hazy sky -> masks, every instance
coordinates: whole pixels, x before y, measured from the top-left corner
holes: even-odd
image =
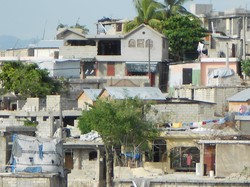
[[[77,22],[82,25],[86,25],[89,30],[90,28],[90,34],[94,34],[96,32],[95,27],[96,20],[106,17],[121,19],[125,18],[132,19],[136,14],[133,4],[133,0],[73,0],[69,1],[63,0],[0,0],[0,35],[10,35],[15,36],[21,39],[40,38],[44,35],[44,39],[53,39],[56,33],[56,28],[59,23],[66,24],[70,26],[75,24]],[[222,11],[226,9],[239,8],[246,8],[250,9],[250,4],[249,0],[192,0],[184,5],[188,10],[191,3],[204,4],[212,3],[215,11]],[[164,0],[158,0],[162,2]]]

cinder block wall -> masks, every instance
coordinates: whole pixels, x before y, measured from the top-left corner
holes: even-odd
[[[197,122],[203,120],[213,119],[214,117],[214,109],[213,105],[207,104],[176,104],[172,103],[174,104],[164,104],[156,105],[152,106],[153,111],[147,116],[147,118],[152,119],[154,120],[152,121],[156,121],[164,123],[168,122],[177,123],[182,122],[180,123],[186,122],[184,123]],[[155,110],[159,112],[156,113],[152,112]],[[202,106],[203,110],[200,110]]]
[[[46,110],[49,111],[60,111],[61,103],[60,104],[61,100],[61,96],[59,95],[47,95],[46,100]]]
[[[224,115],[228,110],[228,103],[227,99],[230,97],[243,90],[247,87],[237,86],[234,87],[232,86],[228,87],[183,87],[176,89],[175,90],[175,97],[179,96],[181,98],[185,98],[197,100],[199,101],[212,102],[216,104],[215,109],[215,114],[218,116]]]
[[[14,175],[10,173],[8,174],[1,174],[0,177],[0,187],[58,187],[58,186],[62,187],[66,187],[66,176],[65,179],[58,177],[60,176],[52,175],[47,175],[40,176],[32,174],[28,175],[17,175],[19,174]]]

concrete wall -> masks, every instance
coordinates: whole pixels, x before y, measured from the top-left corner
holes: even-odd
[[[210,58],[205,59],[204,57],[201,62],[201,85],[203,86],[207,86],[209,82],[209,78],[208,77],[209,71],[214,69],[226,67],[226,58],[214,58],[208,59]],[[238,63],[235,58],[230,58],[229,63],[229,68],[232,69],[237,75],[238,69],[237,63],[238,65]]]
[[[26,49],[11,49],[13,50],[10,49],[8,50],[6,50],[4,54],[5,57],[18,56],[18,57],[23,56],[28,56],[28,50]]]
[[[60,48],[60,58],[69,59],[92,58],[96,56],[97,54],[97,47],[95,46],[63,46],[61,47]]]
[[[245,168],[249,168],[250,166],[249,153],[250,155],[250,146],[247,144],[217,144],[216,147],[216,170],[215,172],[217,177],[223,177],[228,176],[233,173],[238,173],[242,172]]]
[[[210,104],[197,104],[183,103],[185,104],[179,103],[170,103],[166,104],[162,104],[154,105],[152,107],[152,111],[157,110],[155,111],[159,111],[156,113],[152,112],[146,117],[158,123],[162,123],[163,124],[168,122],[177,123],[183,123],[198,122],[204,120],[213,119],[214,117],[214,105]]]
[[[7,162],[6,162],[8,158],[7,159],[8,145],[6,137],[1,135],[0,138],[0,153],[1,151],[0,158],[0,167],[3,168],[5,167],[3,166],[5,166]],[[3,134],[3,132],[0,133]]]
[[[207,180],[193,181],[194,180],[186,181],[187,182],[180,180],[179,182],[178,180],[174,181],[170,180],[171,181],[165,180],[158,181],[156,180],[151,180],[151,182],[149,178],[149,180],[145,180],[146,182],[144,183],[149,184],[148,187],[230,187],[228,186],[235,187],[248,187],[250,183],[246,182],[247,183],[241,182],[229,182],[231,181],[225,182],[211,182]],[[131,180],[130,181],[126,180],[128,181],[121,181],[116,183],[115,187],[129,187],[133,186],[133,184]],[[183,182],[180,182],[181,181]]]
[[[80,60],[69,60],[67,61],[56,61],[54,68],[53,75],[53,76],[58,77],[71,78],[75,78],[79,79],[80,77]]]
[[[26,102],[22,108],[22,110],[27,111],[36,111],[45,110],[45,100],[40,98],[27,98]]]
[[[227,113],[229,107],[227,99],[232,96],[241,91],[245,89],[245,87],[238,86],[216,87],[202,87],[184,86],[180,88],[176,88],[174,92],[174,97],[187,98],[196,100],[200,101],[211,102],[216,103],[215,110],[215,114],[218,115],[224,115],[226,111]],[[193,96],[192,93],[192,89],[193,91]]]
[[[122,59],[125,61],[146,61],[146,63],[149,59],[149,50],[145,43],[148,39],[152,40],[154,46],[150,48],[150,60],[153,61],[162,61],[166,59],[168,59],[168,52],[163,53],[163,41],[164,39],[166,43],[167,42],[165,38],[163,38],[160,34],[156,34],[156,31],[153,30],[146,27],[142,27],[144,28],[141,28],[135,32],[129,35],[123,40],[122,41]],[[130,47],[129,48],[128,43],[130,39],[134,39],[137,44],[137,39],[141,39],[144,40],[144,47]],[[166,50],[167,51],[167,47]]]
[[[34,56],[37,57],[49,57],[54,58],[54,54],[55,52],[59,52],[59,49],[53,49],[47,48],[49,49],[34,49]]]
[[[183,69],[186,68],[191,68],[193,70],[193,74],[195,71],[199,71],[200,73],[200,63],[189,63],[185,64],[182,64],[170,65],[169,70],[169,86],[170,88],[174,87],[178,87],[183,85]],[[200,85],[200,78],[199,76],[199,80],[195,80],[195,78],[192,82],[193,85]]]
[[[60,187],[66,187],[66,177],[64,178],[60,178],[59,176],[53,175],[46,175],[32,174],[14,175],[10,173],[4,173],[0,174],[0,187]]]
[[[104,176],[103,161],[100,154],[100,151],[93,149],[73,149],[73,168],[68,176],[68,186],[70,187],[83,186],[89,187],[90,186],[96,186],[100,185],[101,186],[104,181],[103,174]],[[97,158],[93,160],[89,160],[89,153],[93,151],[97,151]]]

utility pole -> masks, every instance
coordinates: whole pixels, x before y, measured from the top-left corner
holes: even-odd
[[[61,97],[60,95],[59,107],[60,113],[60,117],[59,124],[60,122],[59,127],[59,136],[62,140],[63,138],[63,127],[62,112]]]
[[[243,47],[242,52],[243,52],[242,57],[243,60],[246,60],[246,28],[247,30],[246,25],[246,16],[243,15],[242,19],[243,23],[243,32],[242,45],[242,49]]]
[[[226,68],[229,68],[229,50],[228,41],[226,44]]]
[[[151,87],[151,72],[150,68],[151,64],[151,39],[148,39],[148,76],[150,85]]]

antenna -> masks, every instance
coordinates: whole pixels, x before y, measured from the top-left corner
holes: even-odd
[[[80,18],[79,16],[76,22],[76,26],[80,24],[79,23]]]
[[[44,40],[46,27],[47,23],[47,20],[46,20],[44,28],[42,40]]]

